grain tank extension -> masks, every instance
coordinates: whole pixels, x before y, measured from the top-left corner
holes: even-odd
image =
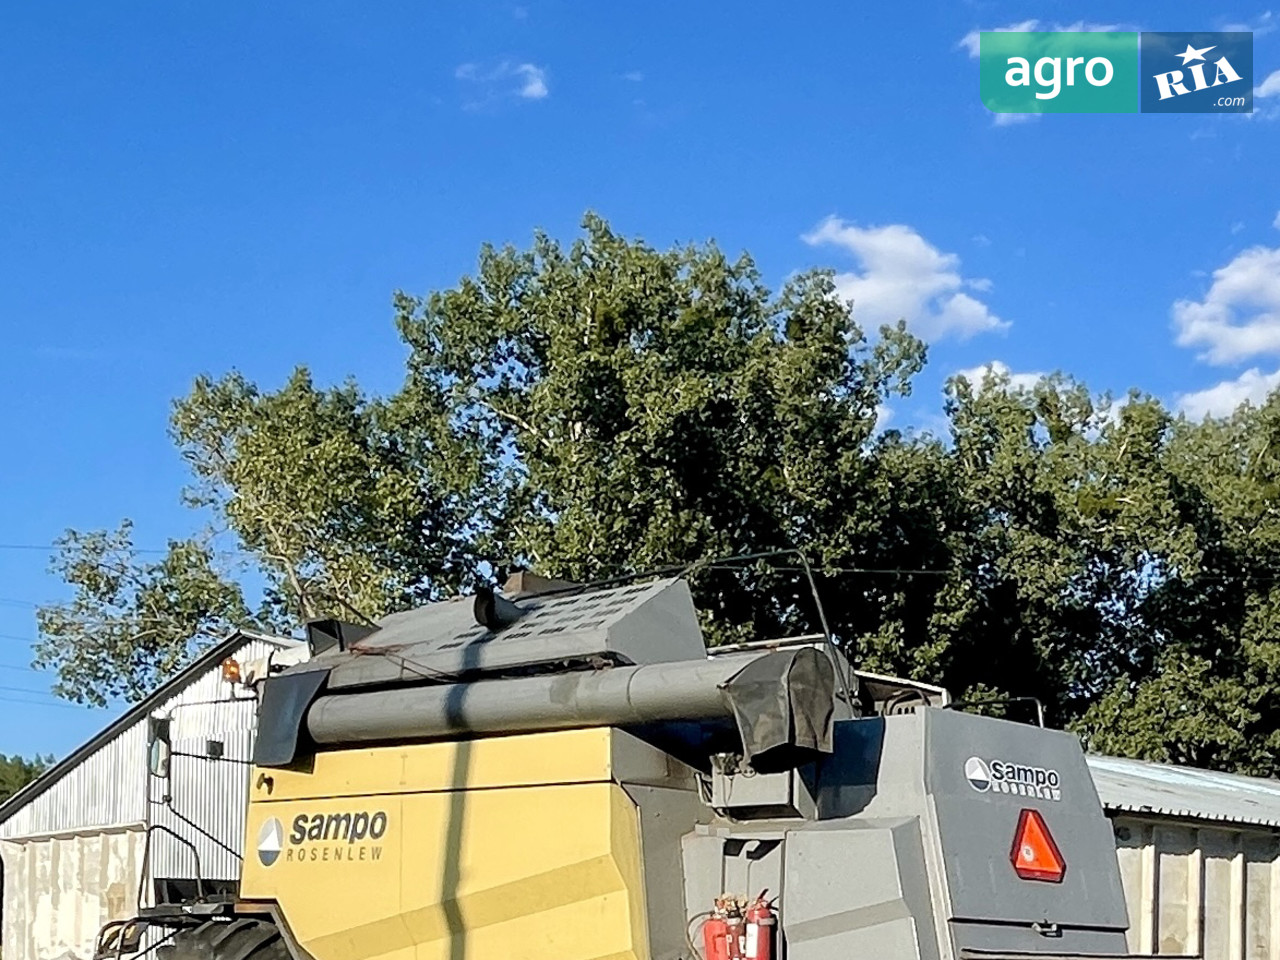
[[[1069,734],[942,709],[906,687],[885,698],[819,644],[708,655],[687,585],[677,578],[606,589],[470,597],[386,617],[375,630],[330,622],[312,625],[313,659],[268,680],[263,693],[239,897],[153,911],[146,920],[171,960],[655,960],[1037,960],[1124,955],[1127,920],[1111,834],[1077,740]]]

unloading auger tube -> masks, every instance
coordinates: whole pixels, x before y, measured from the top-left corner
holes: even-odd
[[[730,693],[733,679],[751,664],[784,680],[784,666],[793,666],[797,656],[820,671],[824,657],[812,650],[795,652],[739,654],[714,660],[616,667],[554,675],[425,686],[321,696],[307,712],[306,727],[314,742],[324,746],[603,726],[630,726],[665,721],[731,719],[734,714]]]
[[[813,648],[750,652],[708,658],[686,583],[669,580],[620,590],[511,600],[483,593],[471,604],[448,602],[388,617],[376,631],[331,622],[311,634],[334,641],[309,662],[267,682],[254,761],[260,766],[289,766],[309,742],[318,749],[596,727],[632,727],[682,721],[735,721],[745,757],[758,758],[769,750],[774,761],[791,749],[829,751],[832,721],[849,713],[837,696],[836,669],[830,654]]]

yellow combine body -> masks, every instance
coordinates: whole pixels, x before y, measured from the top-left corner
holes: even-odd
[[[479,957],[530,960],[644,960],[648,957],[637,808],[614,778],[614,741],[625,734],[599,728],[488,739],[318,753],[311,771],[256,770],[249,808],[241,898],[277,904],[298,944],[318,960],[471,960]]]

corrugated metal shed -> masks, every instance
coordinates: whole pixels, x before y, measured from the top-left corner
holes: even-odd
[[[168,827],[196,848],[202,880],[237,880],[252,744],[256,723],[256,696],[222,678],[220,665],[229,656],[245,662],[301,647],[300,642],[239,631],[206,652],[173,679],[0,806],[0,851],[4,860],[3,953],[5,960],[45,960],[88,956],[101,924],[133,915],[138,901],[152,903],[157,880],[187,881],[197,876],[191,849],[157,827]],[[154,777],[148,773],[149,720],[169,719],[172,748],[167,777]],[[149,832],[152,836],[146,877],[140,875]]]
[[[1128,946],[1134,953],[1199,955],[1208,960],[1280,960],[1280,781],[1116,758],[1092,756],[1087,759],[1100,798],[1112,819],[1122,880],[1129,909]]]
[[[1088,762],[1100,799],[1108,810],[1198,820],[1280,827],[1280,780],[1263,779],[1112,757],[1090,756]]]

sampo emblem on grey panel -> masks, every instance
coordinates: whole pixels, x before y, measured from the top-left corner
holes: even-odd
[[[1007,794],[1056,801],[1062,800],[1061,777],[1056,769],[1015,763],[997,759],[988,760],[977,756],[971,756],[964,764],[964,774],[971,787],[977,792]]]

